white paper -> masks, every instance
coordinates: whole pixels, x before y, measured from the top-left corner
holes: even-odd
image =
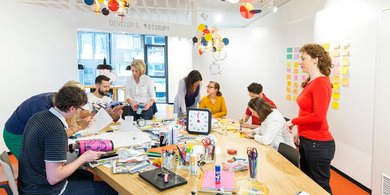
[[[112,119],[105,109],[101,108],[95,115],[87,128],[79,132],[80,135],[85,136],[94,134],[100,131],[104,128],[108,126],[112,121]]]

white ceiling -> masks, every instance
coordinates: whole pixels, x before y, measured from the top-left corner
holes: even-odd
[[[246,19],[241,16],[239,11],[240,7],[240,3],[233,4],[228,2],[227,0],[127,0],[134,5],[130,7],[125,17],[132,19],[179,24],[194,25],[204,23],[210,26],[227,27],[244,27],[267,14],[273,14],[272,5],[278,7],[290,0],[253,0],[252,4],[254,5],[255,9],[261,9],[262,12],[249,19]],[[83,0],[20,0],[21,2],[53,8],[62,9],[75,10],[94,13],[94,8],[85,4]],[[222,22],[216,22],[215,18],[219,13],[222,17]]]

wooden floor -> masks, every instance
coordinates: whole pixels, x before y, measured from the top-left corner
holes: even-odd
[[[351,182],[347,179],[343,177],[343,176],[332,170],[331,173],[331,180],[330,184],[334,195],[343,195],[347,194],[360,195],[369,195],[369,193],[365,191],[358,186]],[[156,118],[163,118],[170,117],[173,112],[173,106],[171,105],[167,105],[169,106],[158,104],[158,111],[160,111],[156,113]],[[14,170],[17,175],[17,162],[16,158],[12,155],[10,156],[11,160],[12,165],[13,163]],[[6,181],[2,168],[0,166],[0,184],[4,184]],[[4,189],[0,189],[0,195],[6,195],[6,193]],[[166,113],[163,115],[159,115],[159,113]]]

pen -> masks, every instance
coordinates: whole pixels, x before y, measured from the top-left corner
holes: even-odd
[[[176,145],[177,149],[178,149],[181,160],[183,165],[185,165],[185,160],[181,151],[179,147]]]

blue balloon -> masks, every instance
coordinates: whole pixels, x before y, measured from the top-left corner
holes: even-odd
[[[227,38],[223,38],[223,40],[222,40],[225,46],[229,44],[229,39]]]
[[[84,0],[85,4],[89,5],[93,5],[94,1],[95,0]]]
[[[207,42],[205,38],[203,37],[202,36],[201,42],[203,46],[207,46]]]

